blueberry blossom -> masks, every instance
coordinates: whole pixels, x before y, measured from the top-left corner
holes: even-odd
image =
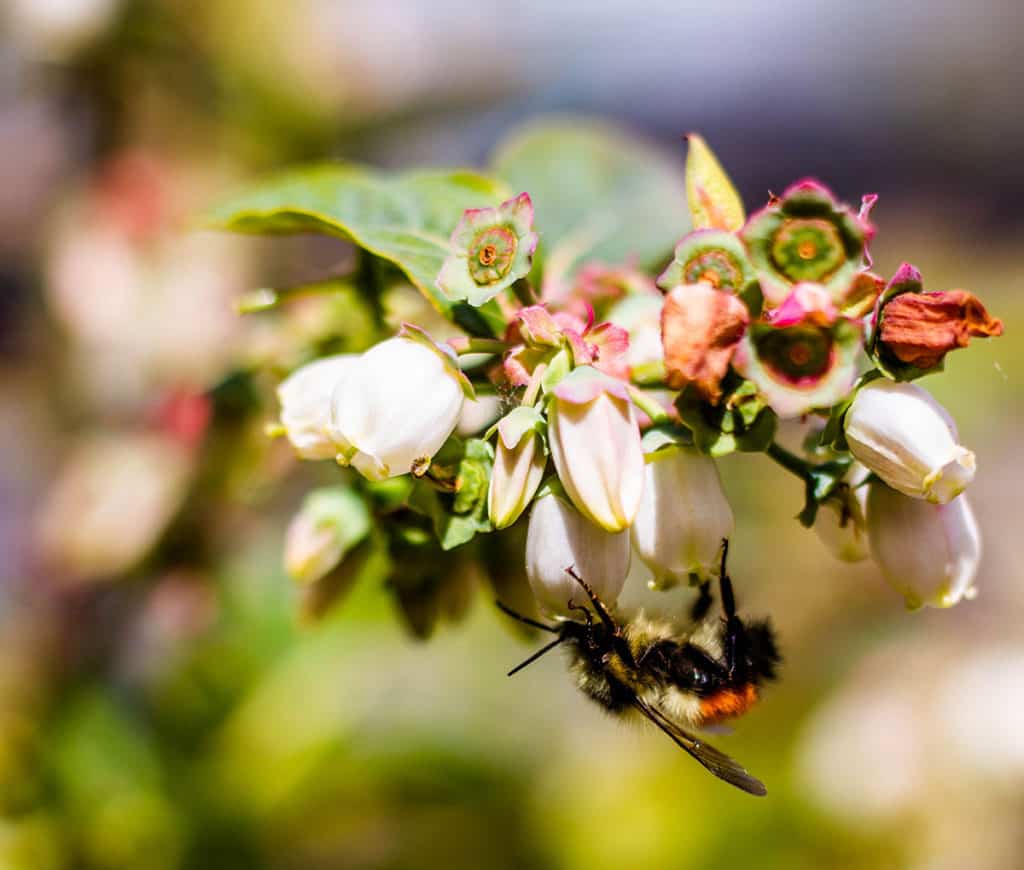
[[[862,339],[861,324],[840,316],[825,288],[816,284],[798,284],[780,307],[769,313],[765,319],[751,324],[734,354],[733,367],[756,385],[759,396],[782,418],[797,417],[816,408],[828,408],[848,395],[856,379],[856,362]]]
[[[568,606],[571,601],[576,607],[590,604],[584,591],[568,572],[571,568],[589,584],[608,606],[614,606],[622,589],[629,569],[630,557],[629,535],[627,531],[611,533],[595,525],[559,496],[549,492],[537,498],[532,507],[528,526],[526,548],[526,571],[528,580],[540,608],[549,615],[562,618],[578,618]]]
[[[923,606],[949,608],[965,598],[973,598],[976,593],[974,585],[981,554],[980,533],[972,510],[965,496],[961,495],[946,504],[934,504],[906,496],[880,482],[870,484],[867,502],[867,518],[872,554],[888,583],[904,596],[908,608],[917,609]]]
[[[277,393],[280,406],[280,424],[299,457],[313,460],[332,459],[338,452],[338,448],[329,432],[332,393],[344,375],[358,359],[357,354],[342,354],[316,360],[298,368],[278,386]]]
[[[833,494],[821,502],[814,521],[814,531],[825,546],[838,560],[849,562],[863,561],[870,555],[867,527],[866,510],[868,468],[854,461]]]
[[[640,508],[631,528],[631,538],[636,553],[653,574],[652,588],[666,589],[692,578],[705,580],[718,574],[722,540],[731,536],[734,526],[733,514],[723,491],[715,460],[689,448],[669,443],[646,454],[644,485]]]
[[[668,291],[679,285],[690,285],[703,282],[717,289],[743,294],[756,284],[758,279],[742,243],[734,234],[719,230],[705,229],[692,232],[683,238],[675,249],[673,261],[658,279],[657,285]]]
[[[914,384],[878,379],[863,385],[857,392],[844,418],[845,436],[852,454],[893,488],[906,495],[937,503],[949,502],[962,492],[973,479],[975,472],[975,455],[959,443],[955,424],[948,412],[925,390]]]
[[[637,420],[627,387],[624,383],[601,373],[588,365],[573,370],[554,390],[549,408],[549,427],[550,447],[559,479],[575,505],[589,519],[609,532],[620,532],[631,524],[639,508],[644,476],[644,460]]]
[[[780,197],[772,199],[767,206],[751,216],[740,232],[760,281],[766,303],[779,305],[795,285],[804,282],[814,282],[825,286],[836,303],[841,300],[866,261],[866,246],[875,231],[867,219],[867,209],[856,215],[847,205],[839,203],[831,191],[814,179],[805,179],[790,186]]]
[[[406,324],[398,336],[377,344],[361,355],[345,374],[333,393],[329,432],[336,445],[339,463],[352,466],[370,480],[380,480],[423,469],[452,433],[459,419],[465,398],[474,398],[472,387],[447,349],[435,343],[419,328]]]
[[[465,300],[476,307],[482,305],[529,273],[538,238],[532,229],[533,205],[526,192],[493,208],[466,209],[450,240],[451,253],[443,264],[437,279],[437,285],[451,300]]]
[[[519,406],[500,420],[496,426],[498,436],[488,494],[488,515],[495,528],[500,529],[513,524],[529,504],[541,483],[547,459],[546,447],[543,435],[544,419],[533,407]]]

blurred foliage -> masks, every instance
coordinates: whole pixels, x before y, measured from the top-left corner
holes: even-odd
[[[876,217],[887,229],[873,251],[881,273],[892,274],[897,250],[916,250],[930,287],[973,286],[1006,322],[1008,339],[959,355],[933,387],[981,458],[976,501],[988,548],[979,601],[952,612],[905,616],[869,568],[835,565],[809,532],[790,520],[804,504],[800,483],[741,452],[722,460],[723,477],[741,526],[734,568],[747,609],[774,615],[787,655],[782,684],[724,745],[770,782],[769,800],[753,802],[713,780],[654,733],[622,731],[577,696],[556,656],[508,681],[503,676],[537,641],[493,614],[492,596],[529,613],[521,566],[523,523],[475,551],[487,573],[425,541],[431,512],[401,511],[386,487],[366,492],[379,513],[393,512],[400,545],[364,540],[340,608],[337,576],[300,590],[279,568],[283,529],[309,488],[338,484],[338,468],[297,467],[282,444],[266,439],[275,378],[313,355],[360,350],[410,316],[403,275],[431,291],[436,254],[427,243],[412,266],[381,240],[378,260],[354,262],[347,247],[301,237],[245,248],[281,295],[226,339],[231,363],[184,385],[164,372],[139,390],[123,348],[82,346],[72,324],[57,321],[50,272],[57,252],[50,219],[69,202],[87,196],[109,161],[134,148],[204,176],[173,182],[192,214],[242,179],[297,160],[372,156],[376,133],[402,138],[417,118],[486,105],[509,87],[500,77],[464,74],[419,87],[415,51],[383,50],[365,35],[368,14],[396,40],[417,26],[380,5],[255,2],[73,2],[61,5],[20,0],[10,6],[19,106],[49,121],[6,150],[0,226],[16,228],[2,248],[4,380],[0,385],[0,543],[6,562],[0,588],[0,866],[3,870],[306,868],[895,867],[1019,867],[1024,777],[1011,756],[996,758],[1000,777],[979,769],[943,728],[955,711],[910,690],[939,692],[953,674],[956,701],[1020,740],[1022,700],[1010,690],[985,698],[950,665],[997,645],[1019,650],[1024,601],[1019,533],[1020,427],[1024,422],[1024,301],[1019,241],[977,224],[950,203],[881,201]],[[658,152],[618,151],[584,125],[564,120],[557,144],[546,127],[525,132],[500,151],[490,170],[500,182],[461,172],[427,180],[500,197],[529,185],[545,228],[539,255],[567,272],[587,257],[613,261],[634,250],[648,267],[670,252],[687,219],[677,169]],[[40,557],[31,519],[81,440],[96,435],[161,437],[191,458],[189,492],[138,562],[117,573],[82,578]],[[387,175],[398,192],[385,204],[356,196],[354,212],[325,210],[332,232],[342,239],[382,227],[366,216],[379,208],[420,230],[432,224],[416,207],[416,179]],[[826,756],[875,786],[876,804],[814,770],[808,747],[817,721],[828,721]],[[163,326],[178,326],[182,368],[198,350],[198,307],[184,291]],[[916,714],[909,741],[898,743],[900,702]],[[151,240],[132,238],[115,250],[146,260]],[[113,536],[137,520],[130,505],[113,516]],[[122,305],[114,298],[92,306],[111,319]],[[875,712],[878,725],[857,733],[858,715]],[[134,350],[144,357],[150,344],[139,322]],[[161,221],[163,235],[181,223],[181,211]],[[619,206],[581,209],[582,197]],[[846,686],[867,686],[843,707]],[[892,770],[902,778],[891,792],[882,788]],[[27,184],[48,165],[47,184]],[[482,42],[477,28],[458,45]],[[634,576],[637,601],[651,604]],[[434,632],[429,647],[410,640]]]

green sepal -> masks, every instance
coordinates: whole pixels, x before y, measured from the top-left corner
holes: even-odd
[[[831,407],[828,420],[819,437],[819,446],[838,451],[847,451],[849,447],[845,435],[843,420],[859,388],[865,384],[883,377],[883,373],[877,369],[872,369],[860,376],[850,393],[844,400]]]
[[[885,315],[885,306],[893,299],[905,293],[925,293],[920,273],[914,267],[904,263],[876,301],[874,316],[869,320],[868,331],[865,343],[865,350],[881,372],[887,377],[898,382],[908,382],[930,374],[944,371],[944,357],[939,359],[931,368],[924,369],[902,362],[879,343],[881,328]]]
[[[486,509],[488,487],[493,464],[494,452],[490,444],[482,439],[469,439],[465,441],[452,436],[433,459],[432,471],[445,468],[451,491],[439,491],[434,482],[426,479],[418,480],[413,486],[407,502],[409,508],[429,518],[441,548],[447,551],[466,543],[477,534],[493,531]]]
[[[476,396],[473,386],[469,379],[461,369],[455,356],[434,342],[422,328],[410,323],[403,323],[398,335],[430,350],[438,356],[451,376],[455,378],[461,389],[465,398],[469,400],[475,400]]]
[[[720,457],[733,452],[761,452],[773,441],[778,416],[757,397],[756,388],[731,373],[723,383],[726,389],[718,404],[713,405],[702,398],[692,385],[688,385],[677,397],[675,404],[682,421],[693,434],[694,446],[703,453],[715,457]]]
[[[541,437],[545,456],[548,451],[546,440],[547,422],[545,418],[537,408],[525,405],[520,405],[509,412],[493,424],[484,435],[484,439],[489,441],[497,433],[507,449],[514,449],[528,432],[534,432]]]
[[[694,443],[693,435],[689,430],[674,423],[656,425],[649,428],[642,437],[641,442],[644,454],[648,456],[661,450],[685,447],[692,447]]]
[[[813,525],[820,505],[834,493],[848,470],[852,461],[852,457],[846,457],[811,466],[805,474],[805,503],[803,508],[797,516],[802,525],[809,528]]]
[[[541,378],[541,389],[545,395],[550,394],[566,376],[570,374],[573,369],[572,356],[570,348],[564,347],[550,358],[547,368]]]

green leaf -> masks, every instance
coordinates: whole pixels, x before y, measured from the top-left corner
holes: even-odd
[[[516,132],[498,149],[492,162],[492,172],[515,189],[529,192],[536,210],[535,224],[542,237],[535,259],[535,274],[543,261],[545,287],[556,286],[572,276],[580,265],[593,260],[618,264],[635,255],[641,267],[653,268],[670,256],[675,242],[689,230],[683,175],[678,163],[651,146],[611,126],[597,122],[563,118],[535,122]]]
[[[701,136],[691,132],[687,138],[689,147],[686,164],[686,192],[694,229],[714,228],[731,232],[737,232],[745,223],[745,214],[742,202],[729,177],[710,148]]]
[[[254,234],[321,233],[349,240],[375,255],[395,264],[444,316],[454,319],[470,331],[487,329],[489,334],[498,335],[505,324],[494,304],[472,317],[462,310],[466,305],[451,302],[436,285],[435,280],[449,252],[449,238],[466,208],[496,206],[509,196],[509,189],[492,178],[466,170],[441,170],[388,173],[353,164],[334,164],[295,170],[259,184],[212,209],[204,222],[215,228]]]

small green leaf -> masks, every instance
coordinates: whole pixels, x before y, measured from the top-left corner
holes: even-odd
[[[318,233],[341,237],[396,265],[444,316],[454,317],[453,304],[436,285],[436,278],[449,252],[449,239],[466,208],[497,205],[509,196],[509,189],[490,177],[464,170],[387,173],[354,164],[336,164],[295,170],[255,186],[214,208],[205,221],[212,227],[245,233],[266,234]],[[471,318],[459,307],[462,325],[477,334],[486,326],[492,335],[499,335],[504,323],[494,303],[489,310],[480,310],[479,317]]]
[[[690,133],[687,138],[689,148],[686,164],[686,187],[687,199],[694,229],[717,229],[733,232],[739,231],[745,221],[745,211],[740,197],[729,177],[704,139],[696,133]]]

